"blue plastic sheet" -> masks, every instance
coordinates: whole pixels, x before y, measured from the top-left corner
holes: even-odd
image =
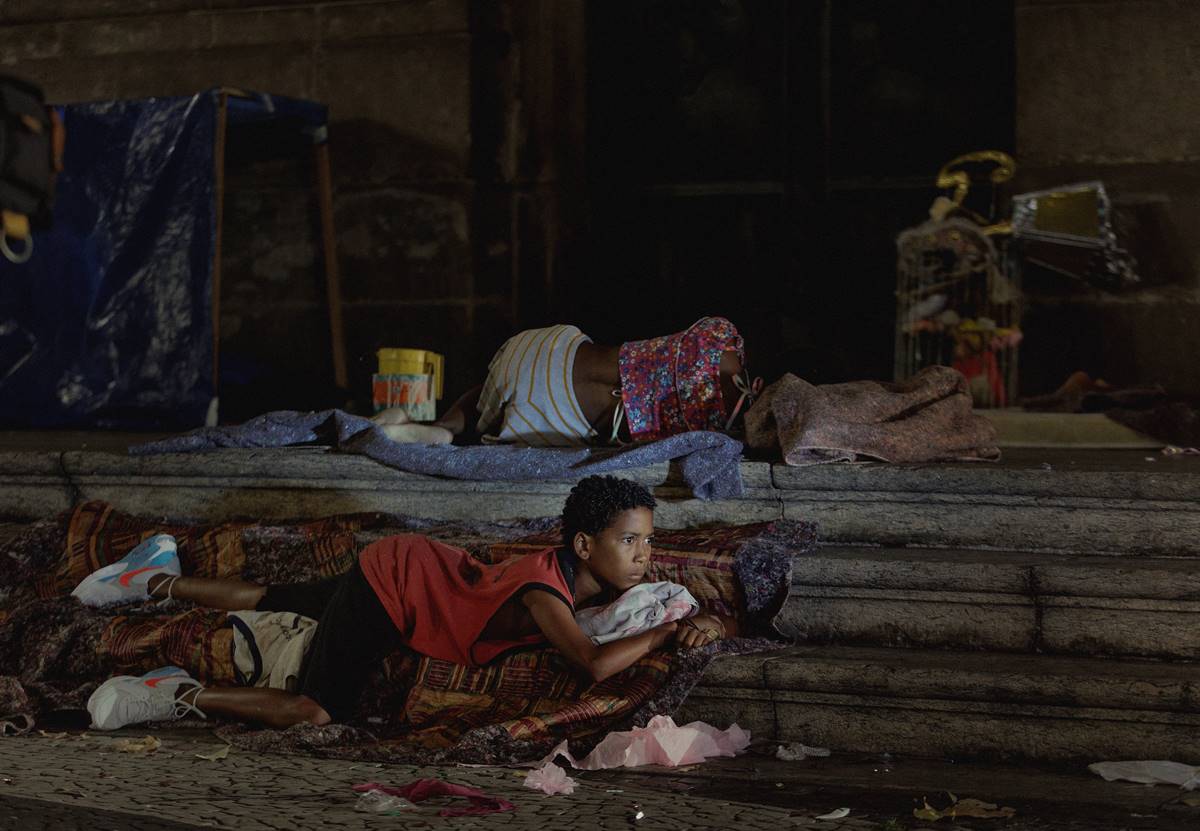
[[[58,178],[52,229],[35,234],[33,259],[19,266],[0,258],[0,424],[7,426],[88,427],[136,429],[175,429],[203,425],[214,391],[213,367],[212,274],[215,233],[214,154],[220,91],[213,89],[193,96],[74,104],[60,108],[67,134],[64,170]],[[318,142],[324,139],[326,107],[310,102],[251,93],[228,98],[228,123],[232,127],[273,122]]]
[[[188,97],[66,105],[61,113],[68,133],[63,173],[58,178],[52,230],[34,235],[34,257],[22,266],[0,262],[0,422],[12,426],[80,426],[142,428],[202,424],[212,395],[211,281],[215,223],[213,161],[216,100],[211,92]]]

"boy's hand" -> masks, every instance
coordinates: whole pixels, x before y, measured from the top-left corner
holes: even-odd
[[[661,624],[653,629],[655,636],[654,643],[654,648],[664,647],[673,641],[678,631],[678,622],[673,621]]]
[[[720,619],[712,615],[699,615],[679,621],[676,631],[676,644],[678,648],[691,649],[706,645],[724,637],[724,625]]]

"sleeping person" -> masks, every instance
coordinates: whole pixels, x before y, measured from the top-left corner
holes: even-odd
[[[485,383],[462,396],[439,420],[429,423],[412,422],[402,408],[384,410],[374,418],[391,440],[412,443],[450,443],[456,436],[538,447],[570,447],[657,439],[694,430],[727,430],[750,402],[753,388],[745,368],[744,343],[733,324],[721,317],[703,317],[683,332],[615,346],[596,345],[575,326],[561,325],[524,331],[510,338],[492,358]]]
[[[155,598],[176,598],[216,609],[296,612],[319,621],[302,667],[296,691],[258,687],[205,687],[178,667],[165,667],[140,677],[118,676],[103,683],[87,701],[95,728],[114,729],[130,724],[210,714],[282,729],[301,722],[322,725],[349,718],[370,674],[391,651],[404,647],[429,657],[478,667],[514,651],[550,644],[575,668],[596,683],[620,672],[648,653],[672,643],[679,648],[693,648],[737,633],[732,617],[706,614],[661,624],[635,635],[597,645],[576,623],[575,609],[609,600],[642,582],[650,561],[655,500],[644,486],[609,475],[581,479],[567,498],[562,515],[562,546],[487,565],[459,549],[420,535],[391,536],[366,546],[346,574],[313,583],[265,586],[236,579],[181,576],[178,558],[168,536],[152,537],[122,559],[88,575],[72,593],[84,603],[97,606]]]

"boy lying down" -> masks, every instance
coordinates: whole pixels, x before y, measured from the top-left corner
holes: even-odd
[[[390,536],[366,546],[346,574],[312,583],[264,586],[236,579],[182,576],[173,546],[154,545],[155,537],[83,580],[72,594],[88,605],[173,597],[216,609],[295,612],[319,621],[295,691],[258,687],[204,687],[180,668],[166,667],[138,677],[118,676],[103,683],[86,703],[95,728],[114,729],[130,724],[212,714],[282,729],[301,722],[322,725],[348,719],[371,671],[391,652],[402,646],[429,657],[478,666],[515,651],[549,642],[580,672],[599,682],[627,668],[649,652],[672,642],[679,648],[696,647],[737,633],[734,618],[705,614],[663,624],[636,635],[596,646],[575,621],[575,609],[608,601],[641,582],[650,561],[655,500],[643,485],[609,476],[592,476],[579,481],[567,498],[562,514],[563,546],[490,565],[479,562],[460,549],[417,535]]]

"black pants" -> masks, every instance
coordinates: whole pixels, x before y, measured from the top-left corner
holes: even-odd
[[[301,670],[298,692],[311,698],[321,705],[335,721],[344,721],[350,717],[371,671],[378,667],[382,659],[401,645],[399,633],[356,561],[346,574],[311,583],[269,586],[256,607],[257,611],[276,611],[297,613],[318,620],[318,626]]]

